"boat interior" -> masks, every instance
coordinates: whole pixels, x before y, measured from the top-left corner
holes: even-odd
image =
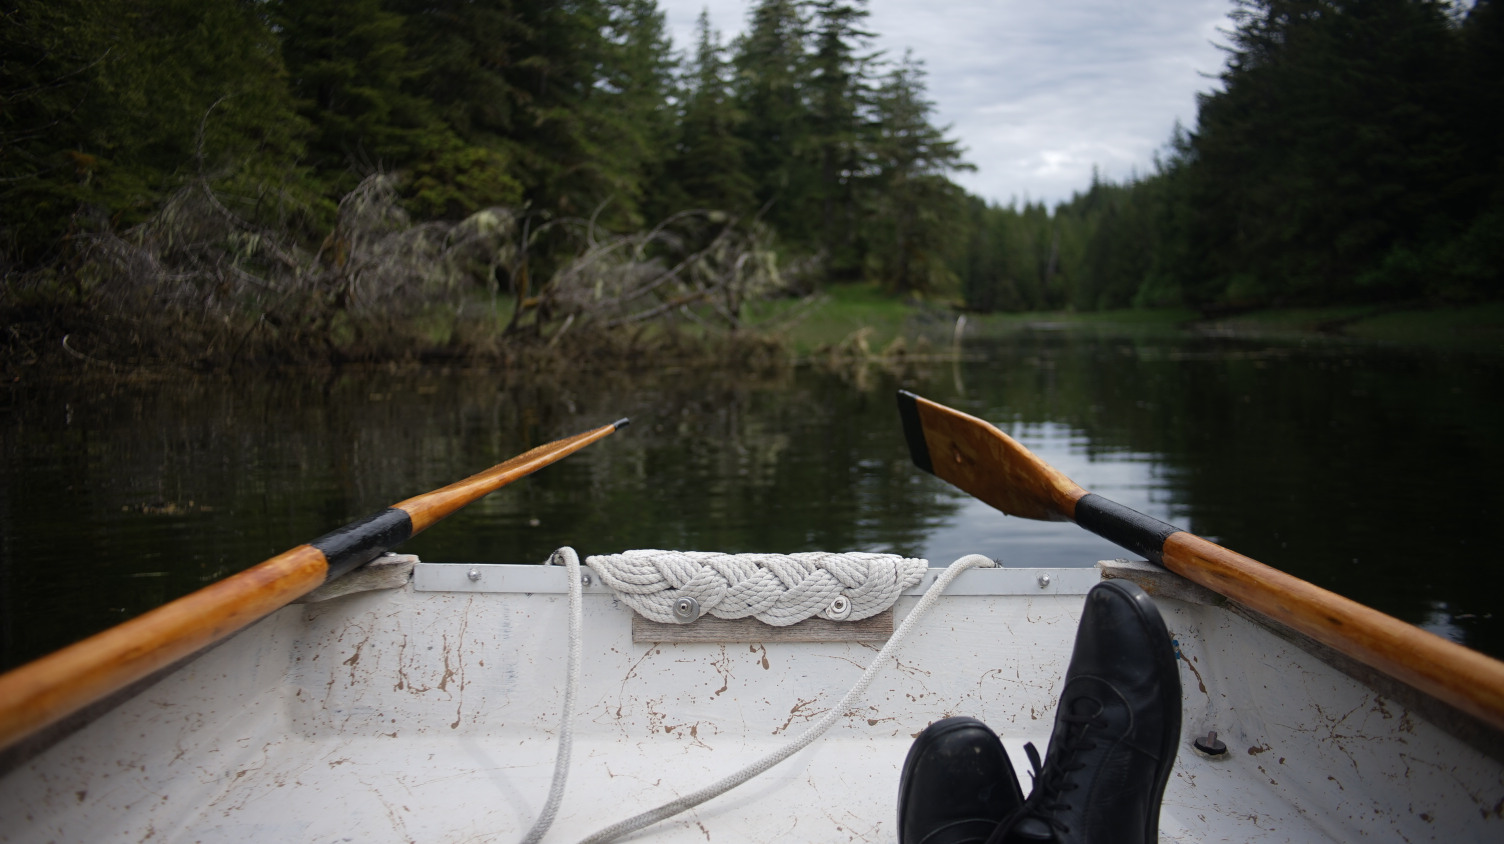
[[[559,566],[416,563],[412,578],[400,587],[287,606],[187,662],[11,768],[0,782],[0,841],[512,841],[521,839],[540,812],[554,775],[565,689],[569,618],[567,570]],[[968,570],[953,583],[867,690],[818,741],[744,785],[626,838],[675,842],[894,841],[899,771],[913,737],[933,720],[956,715],[978,716],[1000,734],[1027,792],[1032,782],[1022,745],[1045,749],[1085,592],[1101,577],[1134,577],[1155,595],[1177,646],[1184,702],[1182,742],[1161,811],[1161,842],[1504,841],[1504,772],[1498,735],[1392,691],[1309,644],[1166,572],[1120,561],[1089,568]],[[597,578],[583,588],[583,662],[566,789],[546,841],[579,841],[620,820],[682,796],[773,753],[831,710],[879,653],[872,640],[781,641],[754,628],[721,632],[708,641],[658,641]],[[932,569],[893,610],[900,622],[941,570]],[[1214,730],[1227,751],[1211,757],[1193,746]]]

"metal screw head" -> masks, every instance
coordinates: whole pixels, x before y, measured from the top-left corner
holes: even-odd
[[[590,572],[586,572],[581,574],[581,582],[584,587],[590,587],[593,583],[593,578]]]
[[[850,616],[852,607],[848,598],[844,596],[839,596],[830,603],[827,613],[828,617],[834,620],[843,620]]]
[[[1041,589],[1048,587],[1051,582],[1051,577],[1047,574],[1040,574],[1037,579],[1038,584]]]
[[[468,570],[467,575],[468,579],[473,582],[479,581],[482,575],[481,572],[478,568],[473,567]]]
[[[1217,731],[1209,731],[1207,735],[1193,740],[1193,747],[1199,752],[1208,756],[1220,756],[1226,754],[1227,750],[1225,743],[1219,740]]]
[[[673,617],[680,623],[688,623],[697,619],[700,613],[700,606],[695,598],[685,596],[676,600],[673,607]]]

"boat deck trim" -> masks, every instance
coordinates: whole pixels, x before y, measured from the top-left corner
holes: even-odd
[[[418,562],[413,573],[413,588],[419,592],[562,594],[567,592],[566,572],[564,567],[527,564],[479,564]],[[973,569],[959,575],[946,590],[947,596],[1078,595],[1083,595],[1102,578],[1096,567],[999,568]],[[931,567],[918,584],[902,593],[911,596],[922,595],[937,579],[943,568]],[[612,594],[596,575],[590,572],[588,583],[583,586],[585,594]]]

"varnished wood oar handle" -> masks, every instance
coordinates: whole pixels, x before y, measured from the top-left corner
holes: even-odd
[[[624,420],[538,447],[462,481],[404,501],[58,651],[0,676],[0,750],[7,746],[223,638],[372,559],[476,499],[602,439],[628,422]]]
[[[1504,731],[1504,663],[1487,656],[1085,490],[987,422],[906,392],[899,392],[899,406],[906,436],[915,464],[1009,515],[1034,519],[1069,520],[1180,575],[1480,719]]]
[[[1480,719],[1504,731],[1504,663],[1500,661],[1280,571],[1181,530],[1166,537],[1162,547],[1163,566],[1202,585]]]

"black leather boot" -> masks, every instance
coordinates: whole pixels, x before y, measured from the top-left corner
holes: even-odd
[[[1024,804],[1020,785],[997,735],[981,721],[970,717],[952,717],[933,723],[917,736],[905,760],[899,787],[898,826],[900,844],[983,844],[1001,821]]]
[[[1030,744],[1027,749],[1036,771],[1034,789],[1022,807],[1000,825],[988,844],[1048,842],[1055,844],[1152,844],[1157,841],[1160,806],[1178,745],[1181,717],[1181,688],[1173,646],[1160,612],[1140,587],[1125,580],[1109,580],[1096,585],[1088,594],[1044,763]]]

